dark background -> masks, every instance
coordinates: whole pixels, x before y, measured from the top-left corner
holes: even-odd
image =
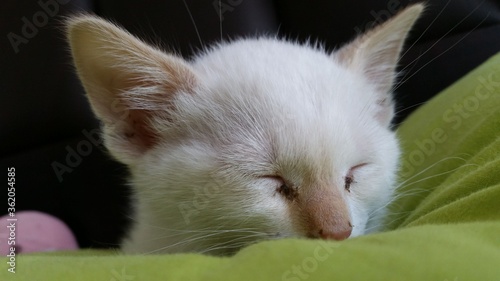
[[[62,28],[63,17],[74,13],[91,12],[116,21],[141,38],[179,52],[188,59],[202,46],[223,39],[266,34],[301,40],[320,40],[331,50],[348,41],[367,28],[385,20],[413,1],[351,0],[322,1],[276,0],[224,0],[219,14],[218,1],[170,0],[133,1],[129,0],[86,1],[82,0],[46,0],[34,1],[4,0],[0,6],[0,163],[7,179],[7,167],[16,167],[16,210],[39,210],[55,215],[67,223],[76,235],[81,247],[115,247],[126,226],[131,208],[127,196],[129,190],[125,183],[126,169],[109,158],[101,145],[95,143],[97,122],[92,115],[79,82],[74,73]],[[395,124],[399,124],[411,111],[500,50],[500,4],[498,0],[429,0],[427,10],[411,34],[400,65],[401,75],[396,94],[399,111]],[[60,164],[68,168],[57,176],[54,165],[61,169]],[[6,205],[0,212],[4,215],[8,210]],[[219,27],[222,16],[222,35]],[[90,139],[84,132],[92,132]]]

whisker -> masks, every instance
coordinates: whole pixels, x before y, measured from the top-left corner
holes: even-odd
[[[396,189],[398,189],[406,183],[411,180],[417,177],[431,169],[437,165],[445,161],[450,160],[455,160],[457,159],[466,162],[466,159],[459,157],[446,157],[436,162],[418,173],[414,175],[406,180],[402,182],[398,185],[397,184]]]
[[[477,5],[469,14],[460,21],[457,23],[447,32],[437,40],[424,52],[421,55],[411,62],[408,65],[412,64],[422,56],[424,55],[437,44],[464,21],[476,11],[484,2],[484,0],[481,4]],[[428,30],[434,21],[435,21],[448,5],[450,2],[450,0],[447,3],[433,21],[426,29],[424,33]],[[400,57],[401,59],[403,55],[407,53],[409,49],[408,50]],[[406,68],[406,67],[402,69],[403,72]],[[421,38],[422,36],[418,37]],[[411,45],[414,46],[414,45],[415,44]]]
[[[396,113],[395,111],[395,115],[396,115],[406,110],[410,109],[414,107],[417,107],[423,104],[428,103],[426,102],[421,102],[416,104],[415,104],[402,109],[397,111]]]
[[[421,67],[409,77],[405,80],[400,83],[402,84],[404,83],[413,77],[418,72],[429,64],[433,62],[433,61],[441,56],[450,50],[458,44],[463,40],[470,34],[474,31],[487,19],[490,14],[490,12],[489,12],[486,17],[471,30],[465,35],[460,39],[440,54],[430,60],[425,64]]]
[[[185,239],[173,244],[171,244],[146,253],[146,254],[150,254],[155,253],[172,248],[177,246],[186,244],[203,239],[217,235],[219,233],[210,233],[212,234],[202,235],[203,236],[195,235],[194,235],[188,238],[190,239]]]
[[[403,54],[400,55],[397,61],[398,65],[404,57],[420,40],[427,32],[444,11],[447,7],[450,4],[451,0],[448,0],[448,1],[445,5],[434,18],[432,21],[425,29],[415,41],[407,48],[406,49]],[[406,81],[407,76],[413,69],[416,65],[416,61],[417,63],[423,55],[429,51],[429,49],[427,49],[424,53],[420,52],[416,59],[413,60],[400,70],[398,71],[397,76],[398,76],[404,72],[404,76],[400,79],[398,80],[402,81]],[[393,90],[394,91],[400,87],[395,86]],[[407,72],[407,67],[411,66],[411,67]],[[401,81],[397,84],[401,85]],[[438,41],[442,39],[441,37]],[[396,114],[399,113],[398,111]]]
[[[222,4],[222,0],[219,0],[219,14],[220,30],[220,39],[222,43],[223,40],[222,23],[222,7],[221,9]]]
[[[395,76],[396,78],[397,76],[397,80],[393,87],[392,90],[394,92],[397,87],[397,81],[401,81],[406,79],[406,78],[417,65],[417,63],[420,59],[422,56],[422,50],[420,50],[418,55],[415,61],[410,63],[402,69],[397,72]],[[410,69],[407,70],[406,68],[410,66],[411,65]],[[401,56],[398,61],[398,63],[402,58]],[[403,75],[402,77],[400,76]]]
[[[388,222],[385,222],[384,225],[386,226],[390,225],[399,220],[402,219],[404,214],[407,213],[411,213],[411,211],[407,211],[409,212],[401,212],[396,214],[404,213],[399,216]],[[368,228],[366,228],[366,230],[367,232],[373,229],[376,229],[380,227],[380,223],[379,225],[375,225]],[[391,215],[390,213],[389,217]]]
[[[420,35],[413,43],[410,47],[408,47],[406,51],[400,56],[399,60],[406,55],[411,48],[420,40],[434,23],[444,11],[449,4],[450,4],[451,0],[448,0],[448,1],[445,5],[436,16],[432,21]],[[413,63],[412,61],[410,64]]]
[[[226,249],[230,249],[237,250],[246,246],[250,245],[251,243],[244,242],[240,242],[240,243],[228,245],[226,246],[217,246],[217,243],[216,245],[206,249],[198,252],[198,253],[203,254],[213,251]]]
[[[183,0],[183,2],[189,15],[191,20],[193,24],[197,35],[201,46],[203,46],[202,40],[198,30],[197,26],[195,22],[192,14],[185,0]]]
[[[211,238],[216,238],[216,236],[226,233],[237,233],[241,234],[241,236],[233,238],[232,240],[227,240],[220,243],[214,244],[210,247],[218,246],[230,243],[244,239],[247,239],[257,237],[265,237],[267,233],[254,231],[249,231],[245,229],[233,229],[223,230],[215,229],[208,231],[204,232],[202,231],[198,232],[191,236],[187,238],[177,242],[154,250],[147,253],[150,254],[166,250],[177,246],[184,245],[197,241],[204,239]],[[246,245],[252,241],[245,241]],[[251,235],[242,235],[250,232]],[[162,238],[156,238],[153,240],[160,239]]]
[[[369,213],[369,217],[371,217],[375,214],[381,210],[385,209],[386,207],[390,205],[395,201],[400,199],[404,197],[413,196],[426,193],[428,190],[421,189],[417,191],[419,192],[413,192],[413,190],[410,192],[409,192],[395,196],[385,204]]]
[[[448,174],[452,173],[457,170],[466,167],[477,167],[480,165],[474,164],[467,164],[461,165],[451,170],[447,171],[437,174],[433,175],[405,184],[410,180],[422,174],[441,162],[446,160],[457,159],[461,160],[466,161],[466,159],[459,157],[447,157],[435,163],[402,183],[398,185],[396,189],[405,189],[410,186],[421,182],[430,179],[442,176]],[[371,217],[379,211],[385,208],[396,201],[404,197],[413,196],[430,192],[430,190],[424,189],[417,189],[415,190],[409,190],[393,197],[389,202],[373,211],[368,215]],[[390,222],[385,224],[389,225],[398,220],[402,218],[404,214],[411,213],[411,211],[407,211],[405,212],[394,213],[387,215],[389,216],[400,215]],[[368,231],[371,229],[379,227],[380,226],[373,226],[365,230]]]
[[[448,174],[453,172],[464,167],[473,166],[479,166],[476,164],[465,164],[467,165],[463,165],[449,171],[448,171],[434,175],[418,180],[402,187],[403,188],[407,188],[407,187],[420,182],[433,178]]]
[[[251,238],[258,238],[267,237],[266,233],[260,233],[258,234],[253,234],[255,235],[237,237],[233,239],[221,242],[221,243],[214,244],[204,250],[199,252],[200,253],[205,253],[211,251],[228,248],[234,249],[235,248],[237,249],[250,244],[255,243],[256,239],[254,239],[247,241],[242,241],[238,243],[233,243],[242,240],[247,240]]]
[[[444,51],[432,59],[427,62],[411,75],[407,78],[399,83],[399,85],[393,90],[397,90],[401,85],[405,83],[415,75],[421,70],[438,58],[445,54],[446,53],[462,41],[467,37],[474,31],[489,17],[490,13],[489,11],[488,13],[484,19],[468,32],[461,38]],[[410,63],[410,64],[421,58],[424,55],[437,44],[448,34],[455,28],[470,16],[479,6],[479,5],[474,9],[465,17],[439,39],[435,42],[424,52],[417,58]],[[404,68],[400,71],[404,71],[405,68]]]

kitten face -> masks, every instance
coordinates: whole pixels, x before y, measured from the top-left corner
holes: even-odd
[[[164,53],[143,43],[110,23],[89,16],[77,17],[69,22],[69,36],[75,63],[95,113],[103,122],[106,145],[114,157],[129,166],[136,199],[135,223],[123,246],[125,252],[191,252],[228,253],[257,240],[285,237],[307,237],[339,240],[363,234],[380,226],[379,219],[392,196],[398,156],[398,146],[394,134],[389,128],[393,107],[389,93],[394,79],[394,69],[406,34],[423,7],[415,4],[389,22],[362,36],[333,54],[327,54],[323,50],[273,39],[248,39],[220,45],[206,51],[191,62]]]

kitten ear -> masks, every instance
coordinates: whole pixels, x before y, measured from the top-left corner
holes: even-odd
[[[146,44],[122,29],[108,22],[93,16],[78,16],[67,20],[67,34],[76,68],[94,112],[104,125],[104,137],[106,145],[112,154],[119,160],[126,164],[130,164],[159,141],[158,130],[154,122],[163,119],[168,120],[169,111],[173,110],[172,103],[174,95],[192,92],[196,81],[195,76],[187,62],[178,57],[166,54],[157,49]]]
[[[357,72],[365,76],[381,95],[377,102],[383,107],[383,111],[376,115],[384,124],[389,123],[392,118],[393,112],[393,105],[389,93],[394,83],[396,76],[395,71],[402,47],[409,31],[423,10],[425,5],[420,4],[416,4],[407,8],[391,19],[357,38],[352,42],[343,47],[333,54],[334,58],[344,66]]]

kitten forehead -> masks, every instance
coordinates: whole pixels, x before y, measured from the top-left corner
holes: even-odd
[[[245,87],[245,83],[263,88],[270,87],[278,87],[278,90],[290,92],[287,96],[284,92],[284,97],[299,97],[301,96],[292,93],[302,91],[304,95],[312,98],[311,93],[329,84],[323,82],[333,82],[340,83],[348,79],[336,80],[340,78],[351,78],[343,76],[353,76],[321,49],[314,49],[307,45],[299,45],[273,39],[261,38],[259,39],[249,39],[237,41],[227,45],[221,45],[217,48],[213,49],[197,59],[194,64],[205,82],[217,86],[238,83]],[[270,98],[280,96],[270,94]]]
[[[353,134],[356,127],[352,120],[363,121],[363,108],[375,102],[368,94],[364,99],[352,97],[370,90],[360,82],[354,83],[357,77],[341,67],[327,54],[322,50],[268,39],[256,39],[221,46],[196,60],[194,66],[205,87],[200,92],[202,114],[197,121],[204,132],[200,136],[206,135],[206,130],[211,129],[211,139],[217,139],[221,148],[223,161],[231,165],[255,174],[286,170],[310,175],[316,173],[331,174],[335,166],[331,159],[345,159],[344,154],[353,154],[352,143],[346,143],[345,139],[356,139]],[[346,110],[352,110],[353,114],[345,114]]]
[[[256,114],[265,111],[267,115],[279,115],[289,119],[301,114],[311,114],[303,118],[319,117],[324,118],[340,118],[347,107],[352,111],[362,111],[374,102],[377,97],[369,93],[374,90],[365,82],[363,77],[352,72],[341,65],[322,49],[314,49],[306,45],[293,44],[272,39],[260,38],[262,39],[244,40],[221,46],[200,57],[193,64],[205,86],[214,96],[210,97],[221,101],[234,102],[233,106],[247,106],[249,111],[255,108],[258,112],[250,112]]]

